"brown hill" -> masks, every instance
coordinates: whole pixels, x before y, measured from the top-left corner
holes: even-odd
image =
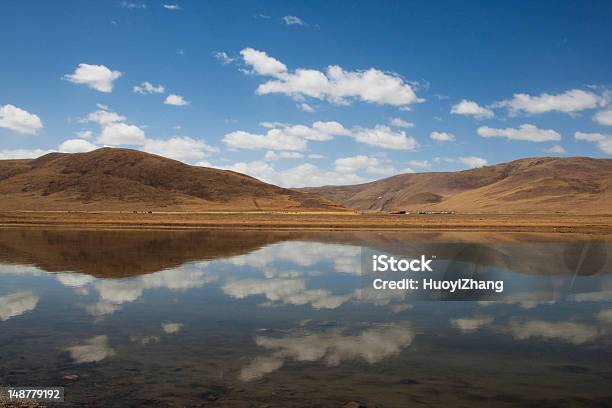
[[[522,159],[506,163],[458,172],[437,172],[399,175],[373,182],[350,186],[328,186],[302,189],[306,191],[318,193],[350,208],[367,211],[415,211],[419,210],[452,211],[467,213],[548,213],[559,212],[593,214],[612,214],[612,159],[597,159],[581,157],[565,158],[545,158]]]
[[[66,154],[62,153],[51,153],[32,160],[0,160],[0,210],[132,210],[181,211],[330,211],[344,210],[340,206],[320,196],[310,193],[281,188],[235,172],[188,165],[177,161],[146,153],[127,149],[103,148],[87,153]]]

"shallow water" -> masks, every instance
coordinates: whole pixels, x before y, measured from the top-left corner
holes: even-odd
[[[67,406],[234,406],[238,407],[341,406],[353,400],[369,407],[436,406],[611,406],[612,398],[612,236],[593,235],[463,232],[316,232],[76,230],[0,229],[0,386],[65,386]],[[476,297],[474,301],[418,300],[406,291],[372,291],[362,272],[363,261],[373,252],[435,256],[446,277],[459,270],[482,276],[501,277],[510,286],[500,301]]]

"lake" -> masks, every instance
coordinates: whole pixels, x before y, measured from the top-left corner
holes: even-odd
[[[67,406],[112,407],[136,406],[149,407],[219,406],[238,407],[364,406],[369,407],[612,406],[612,235],[547,234],[445,231],[436,232],[290,231],[98,230],[49,228],[5,228],[0,231],[0,386],[64,386]],[[404,290],[374,290],[364,267],[373,252],[411,256],[432,255],[441,277],[484,276],[505,281],[504,294],[488,297],[472,290],[466,297],[437,292],[423,296]]]

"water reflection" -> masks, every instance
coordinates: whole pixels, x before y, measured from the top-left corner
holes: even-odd
[[[608,254],[612,238],[570,235],[435,232],[420,233],[400,232],[127,231],[10,229],[0,230],[0,384],[67,386],[67,406],[197,406],[213,402],[217,405],[341,406],[348,401],[360,401],[367,406],[404,406],[406,400],[431,406],[564,405],[580,399],[586,405],[612,403],[612,396],[607,386],[612,378],[612,270]],[[448,302],[418,302],[405,291],[378,291],[363,284],[362,257],[364,250],[403,254],[436,254],[446,278],[460,270],[479,276],[502,276],[517,288],[500,301]]]

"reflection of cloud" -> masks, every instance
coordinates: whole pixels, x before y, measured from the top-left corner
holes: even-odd
[[[595,339],[599,335],[595,327],[580,323],[570,322],[555,322],[539,320],[524,321],[512,320],[506,330],[516,339],[521,340],[532,338],[540,338],[544,340],[559,340],[578,345],[589,342]]]
[[[340,330],[335,330],[323,333],[292,334],[284,337],[271,337],[257,336],[256,341],[257,345],[273,352],[272,356],[257,357],[247,366],[241,370],[240,378],[245,381],[254,380],[280,368],[286,360],[291,360],[307,362],[325,361],[327,365],[338,366],[342,361],[361,359],[371,364],[378,362],[387,357],[398,353],[404,348],[411,344],[415,333],[405,325],[379,327],[365,330],[358,334],[345,334]]]
[[[550,299],[554,295],[548,291],[534,291],[530,292],[522,292],[508,295],[501,299],[493,301],[479,301],[478,305],[485,306],[497,304],[515,304],[524,309],[532,309],[542,304],[554,304],[555,300]]]
[[[108,337],[105,335],[99,335],[85,341],[85,344],[68,347],[66,350],[70,353],[72,359],[78,363],[97,362],[114,355],[115,351],[108,346]]]
[[[163,331],[168,334],[174,334],[178,333],[181,329],[183,325],[184,324],[176,323],[166,323],[161,325]]]
[[[331,309],[336,308],[350,299],[353,295],[334,295],[329,291],[325,289],[307,289],[304,280],[300,279],[280,279],[248,279],[232,281],[225,284],[222,289],[229,296],[240,299],[250,296],[257,295],[262,295],[272,302],[277,302],[295,305],[300,305],[311,304],[313,308],[320,309],[324,308]]]
[[[247,265],[253,267],[262,268],[276,261],[286,261],[304,267],[310,267],[320,262],[329,261],[333,262],[335,271],[342,273],[360,274],[361,270],[361,247],[348,245],[318,243],[297,241],[284,242],[268,246],[252,253],[235,257],[229,260],[232,264],[240,266]]]
[[[142,296],[144,290],[149,289],[163,288],[171,290],[185,290],[199,287],[216,279],[209,275],[204,263],[190,264],[174,269],[162,271],[152,274],[126,279],[111,279],[96,281],[94,288],[99,292],[99,301],[92,305],[87,306],[86,309],[89,313],[95,316],[100,316],[112,313],[120,309],[122,304],[127,303],[134,302]]]
[[[481,327],[489,324],[493,322],[494,318],[491,316],[477,316],[472,318],[460,318],[450,319],[452,325],[456,327],[464,333],[472,332],[477,330]]]
[[[612,301],[612,291],[608,290],[606,291],[590,292],[575,294],[569,297],[570,299],[578,302],[605,302]]]
[[[78,288],[85,286],[90,283],[96,280],[94,277],[88,275],[77,273],[59,273],[55,275],[56,279],[65,286],[71,287]]]
[[[596,315],[597,319],[603,323],[610,325],[612,325],[612,309],[606,309],[602,310]]]
[[[27,291],[29,292],[19,292],[3,296],[0,297],[0,320],[5,321],[13,317],[21,315],[28,311],[33,310],[37,305],[39,298],[34,293]]]
[[[129,341],[136,342],[137,342],[143,345],[145,345],[157,343],[161,340],[159,336],[131,336]]]

